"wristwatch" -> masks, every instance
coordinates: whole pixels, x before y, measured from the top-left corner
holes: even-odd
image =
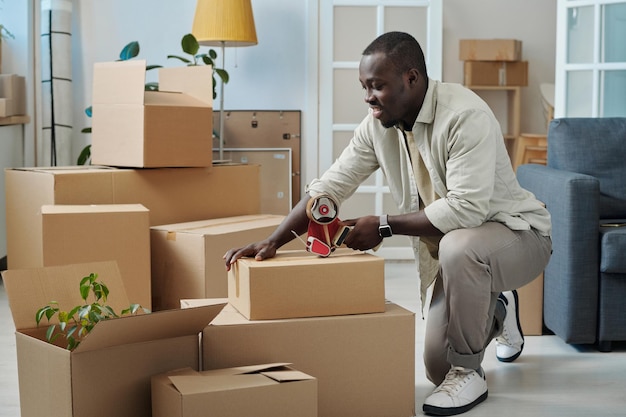
[[[383,238],[391,237],[393,235],[391,227],[388,223],[388,215],[385,214],[380,216],[379,225],[379,235]]]

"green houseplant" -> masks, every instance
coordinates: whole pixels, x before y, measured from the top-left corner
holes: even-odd
[[[65,339],[66,349],[71,350],[75,349],[83,339],[94,327],[100,321],[118,317],[122,315],[135,314],[140,312],[149,313],[151,311],[138,304],[132,304],[118,315],[106,302],[109,295],[109,289],[104,283],[98,280],[98,274],[93,273],[81,279],[79,289],[84,304],[75,306],[70,311],[62,310],[57,301],[51,301],[49,305],[40,308],[36,313],[36,322],[38,326],[44,317],[49,321],[56,315],[60,324],[52,324],[47,328],[46,339],[49,343],[53,343],[59,338]],[[92,299],[89,303],[90,294]]]

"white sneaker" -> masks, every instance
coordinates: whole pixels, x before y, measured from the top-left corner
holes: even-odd
[[[458,367],[453,366],[447,374],[444,380],[426,399],[423,406],[423,412],[428,415],[443,416],[449,416],[464,413],[486,399],[488,395],[488,391],[485,377],[475,370]]]
[[[519,304],[517,291],[502,292],[499,296],[498,302],[502,302],[505,306],[506,314],[503,324],[503,330],[500,336],[496,337],[496,356],[499,361],[504,362],[512,362],[520,356],[524,346],[524,338],[521,326],[519,320]]]

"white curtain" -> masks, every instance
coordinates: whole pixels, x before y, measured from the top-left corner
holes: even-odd
[[[72,165],[71,156],[72,121],[72,65],[71,44],[72,4],[71,0],[41,0],[41,45],[42,131],[37,146],[37,166],[59,166]]]

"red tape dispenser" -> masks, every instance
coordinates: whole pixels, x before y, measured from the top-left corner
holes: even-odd
[[[350,228],[346,226],[342,226],[338,217],[338,203],[327,194],[322,194],[310,199],[307,204],[306,211],[309,221],[310,219],[307,233],[306,249],[310,252],[318,255],[322,257],[328,257],[335,249],[341,245],[349,232]]]

